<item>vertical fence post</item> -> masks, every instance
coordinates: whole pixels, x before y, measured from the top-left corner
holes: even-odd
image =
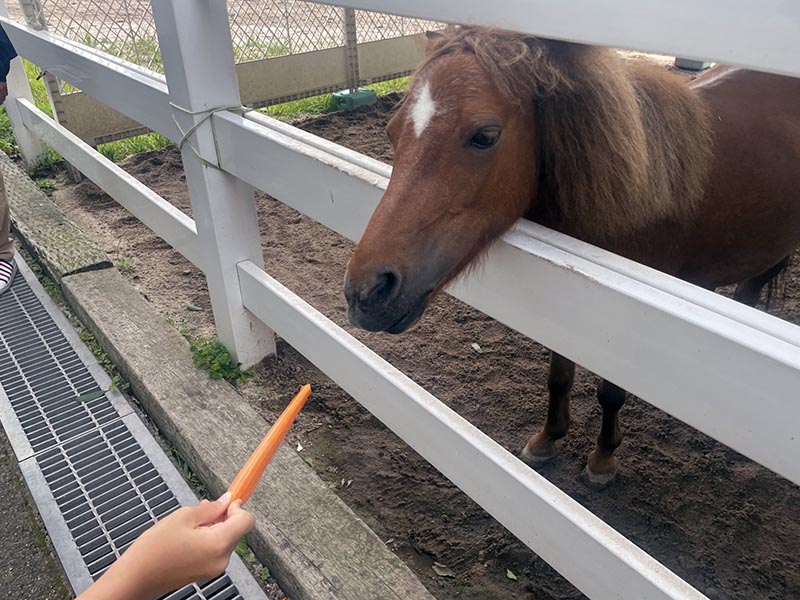
[[[347,73],[349,89],[351,93],[355,93],[359,89],[360,79],[356,23],[355,10],[351,8],[344,8],[344,17]]]
[[[8,94],[5,105],[18,147],[21,156],[27,169],[32,169],[39,165],[48,155],[48,147],[31,131],[24,124],[16,100],[21,97],[33,103],[32,92],[24,68],[22,58],[18,57],[11,61],[10,70],[7,77]],[[0,0],[0,13],[4,18],[9,16],[4,0]]]
[[[55,120],[61,125],[68,129],[68,120],[67,113],[62,100],[60,86],[58,79],[54,76],[45,72],[42,75],[48,95]],[[36,30],[47,31],[47,22],[42,5],[40,0],[20,0],[20,4],[28,26]],[[65,161],[68,173],[72,181],[79,182],[82,177],[81,173],[73,166],[69,163]]]
[[[252,187],[216,167],[216,148],[210,112],[221,107],[240,106],[240,101],[226,3],[218,0],[152,0],[153,12],[174,116],[182,131],[197,127],[182,147],[182,157],[194,217],[204,254],[203,260],[219,339],[246,368],[275,351],[274,335],[266,326],[243,307],[236,264],[247,259],[263,268],[263,256]]]

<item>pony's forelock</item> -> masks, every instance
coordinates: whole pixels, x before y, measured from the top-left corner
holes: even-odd
[[[568,76],[558,64],[554,64],[552,53],[545,46],[545,41],[531,36],[495,29],[467,27],[461,27],[453,31],[441,34],[430,43],[425,57],[417,69],[417,73],[422,73],[428,65],[442,57],[457,52],[467,51],[474,54],[479,63],[502,92],[510,99],[523,102],[534,93],[538,95],[550,93],[557,89],[572,87]]]
[[[507,31],[463,26],[431,39],[427,53],[417,72],[423,78],[435,62],[457,52],[470,52],[506,99],[535,112],[541,154],[540,183],[535,209],[543,222],[593,242],[599,243],[666,219],[691,220],[703,190],[711,149],[708,118],[699,101],[683,83],[671,80],[669,74],[629,67],[613,50],[544,39]]]

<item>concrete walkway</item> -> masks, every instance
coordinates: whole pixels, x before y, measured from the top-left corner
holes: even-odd
[[[4,431],[0,427],[0,589],[5,590],[6,597],[18,600],[65,600],[72,597],[64,577],[54,558],[45,533],[32,504]]]

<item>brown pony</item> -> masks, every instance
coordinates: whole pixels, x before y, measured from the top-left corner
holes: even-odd
[[[763,287],[779,273],[800,241],[800,79],[724,67],[713,68],[690,84],[654,65],[624,60],[611,50],[480,28],[462,28],[449,34],[430,34],[426,55],[402,104],[386,128],[396,153],[392,178],[348,266],[345,289],[351,323],[371,331],[404,332],[420,318],[431,299],[518,219],[524,217],[709,289],[737,282],[736,299],[755,306]],[[549,408],[543,430],[530,438],[521,455],[531,464],[554,456],[556,440],[567,434],[574,363],[552,352],[549,379]],[[626,398],[624,389],[602,380],[596,393],[604,415],[596,449],[588,457],[587,473],[594,482],[609,482],[619,467],[613,453],[622,441],[617,415]]]

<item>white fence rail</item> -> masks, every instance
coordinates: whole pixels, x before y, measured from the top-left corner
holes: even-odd
[[[244,104],[255,108],[407,75],[419,61],[425,44],[424,31],[443,26],[432,22],[307,3],[301,0],[228,0],[227,6],[241,98]],[[156,34],[154,15],[148,0],[123,0],[80,2],[69,0],[19,0],[20,8],[28,25],[38,30],[45,29],[70,40],[75,44],[100,51],[154,71],[163,72],[162,54]],[[140,134],[148,131],[141,124],[72,86],[61,86],[56,78],[45,76],[58,122],[92,145]]]
[[[74,134],[61,127],[27,99],[19,99],[18,103],[23,123],[29,131],[35,132],[37,136],[93,181],[175,249],[201,270],[205,272],[202,260],[197,232],[194,221],[163,198],[148,188],[103,155],[98,156],[96,151]]]
[[[196,223],[48,118],[12,88],[16,129],[35,134],[62,154],[207,274],[220,337],[244,364],[252,364],[272,348],[271,333],[252,333],[251,324],[273,328],[587,595],[593,598],[703,598],[692,588],[263,272],[257,251],[258,233],[244,223],[254,209],[248,184],[262,190],[347,237],[358,240],[391,175],[389,166],[255,113],[206,112],[236,101],[230,90],[219,96],[218,73],[232,73],[233,57],[219,54],[230,42],[225,13],[215,0],[152,0],[164,57],[167,79],[47,33],[2,20],[20,54],[150,128],[176,141],[182,136],[172,117],[184,128],[199,122],[198,136],[190,137],[199,157],[186,145],[183,154]],[[578,362],[789,479],[800,484],[800,412],[800,328],[530,223],[522,222],[492,248],[484,270],[452,286],[451,293],[497,319]],[[800,4],[766,0],[756,10],[740,0],[727,3],[723,12],[709,1],[646,5],[632,1],[499,0],[495,3],[410,0],[402,5],[403,14],[444,21],[468,21],[510,26],[548,36],[721,60],[800,76]],[[392,9],[386,0],[352,0],[359,8]],[[196,60],[216,61],[215,69],[197,69]],[[697,15],[714,7],[717,12],[708,22]],[[691,19],[673,11],[692,8]],[[221,222],[219,211],[234,212]],[[708,27],[700,34],[691,22]],[[196,114],[190,117],[170,101]],[[231,223],[243,225],[231,236]]]
[[[800,76],[800,5],[791,0],[672,0],[666,3],[655,0],[498,0],[491,2],[452,0],[405,0],[399,3],[394,0],[348,0],[348,6],[446,22],[492,26],[526,32],[550,38],[671,55],[700,60],[713,61],[787,75]],[[326,4],[335,4],[335,0],[314,0]]]

